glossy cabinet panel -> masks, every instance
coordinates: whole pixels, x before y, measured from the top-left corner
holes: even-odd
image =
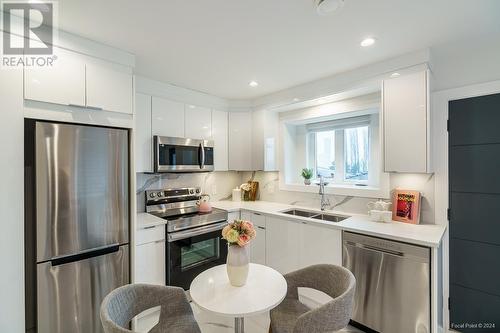
[[[256,233],[256,237],[250,244],[250,262],[260,264],[266,265],[266,217],[258,213],[255,213],[243,211],[241,214],[241,219],[252,222],[254,226]]]
[[[153,151],[152,128],[151,118],[152,114],[152,100],[151,96],[138,93],[137,92],[135,100],[135,133],[134,137],[135,141],[135,172],[153,172]]]
[[[181,138],[185,137],[185,115],[184,104],[179,102],[152,96],[152,117],[151,121],[152,125],[152,135],[175,137]]]
[[[138,245],[136,247],[136,254],[135,277],[135,283],[143,283],[150,284],[165,285],[166,278],[165,261],[165,239]]]
[[[215,171],[228,171],[228,113],[224,111],[212,110],[212,138],[214,142],[214,167]]]
[[[74,53],[57,48],[54,48],[54,54],[58,57],[53,63],[53,67],[24,67],[24,98],[30,100],[38,101],[57,104],[70,105],[85,106],[85,63],[83,58]]]
[[[212,135],[212,113],[210,108],[202,107],[189,104],[185,106],[185,137],[192,139],[202,139],[206,140],[211,139]]]
[[[392,172],[425,173],[430,171],[430,149],[429,100],[428,75],[427,71],[422,71],[383,81],[383,117],[385,172]]]
[[[133,114],[133,78],[132,74],[122,71],[116,70],[107,66],[92,64],[86,64],[86,106],[92,108],[101,108],[104,110],[129,114]]]
[[[242,171],[249,171],[253,170],[252,163],[252,112],[230,112],[229,115],[229,170]]]
[[[299,261],[300,267],[305,267],[316,264],[327,264],[342,265],[342,234],[341,230],[328,228],[323,226],[302,223],[300,226],[300,248]]]
[[[289,221],[283,219],[266,216],[266,264],[284,274],[288,273],[297,269],[300,267],[299,259],[300,249],[298,245],[300,241],[300,223]]]

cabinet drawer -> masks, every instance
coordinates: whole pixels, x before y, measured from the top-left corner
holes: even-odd
[[[265,216],[260,213],[242,211],[241,213],[241,217],[243,220],[247,220],[251,222],[257,227],[265,228],[266,226],[266,220]]]
[[[234,221],[235,220],[240,219],[240,213],[239,211],[237,212],[232,212],[228,213],[228,222],[230,223]]]
[[[158,225],[160,226],[148,227],[143,229],[139,229],[137,230],[136,239],[136,245],[137,245],[158,241],[165,240],[165,226],[163,225]]]

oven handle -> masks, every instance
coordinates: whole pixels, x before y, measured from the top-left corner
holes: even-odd
[[[172,242],[204,234],[215,231],[220,230],[221,230],[228,224],[227,221],[225,221],[211,225],[206,226],[187,230],[168,234],[168,243]]]

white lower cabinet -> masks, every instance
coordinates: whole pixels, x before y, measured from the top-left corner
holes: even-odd
[[[252,222],[256,231],[256,237],[250,244],[250,262],[265,265],[266,263],[266,217],[262,214],[243,211],[241,214],[241,219]]]
[[[327,264],[342,265],[342,232],[338,229],[333,229],[323,226],[302,223],[300,226],[299,261],[299,265],[301,268],[316,264]]]
[[[150,228],[142,229],[137,230],[136,236],[135,259],[135,283],[140,283],[161,285],[165,285],[166,281],[165,260],[165,228],[163,225]],[[136,317],[134,323],[135,330],[138,332],[147,332],[159,321],[160,308],[156,307],[145,311]]]
[[[300,250],[298,245],[300,240],[300,223],[295,222],[279,218],[271,217],[266,217],[266,265],[271,267],[283,274],[291,272],[299,268],[299,256]]]

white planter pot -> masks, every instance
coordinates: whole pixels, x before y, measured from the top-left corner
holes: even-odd
[[[241,247],[237,245],[229,245],[228,249],[227,262],[227,272],[229,280],[231,285],[238,287],[245,285],[248,276],[249,266],[249,257],[248,246]]]

